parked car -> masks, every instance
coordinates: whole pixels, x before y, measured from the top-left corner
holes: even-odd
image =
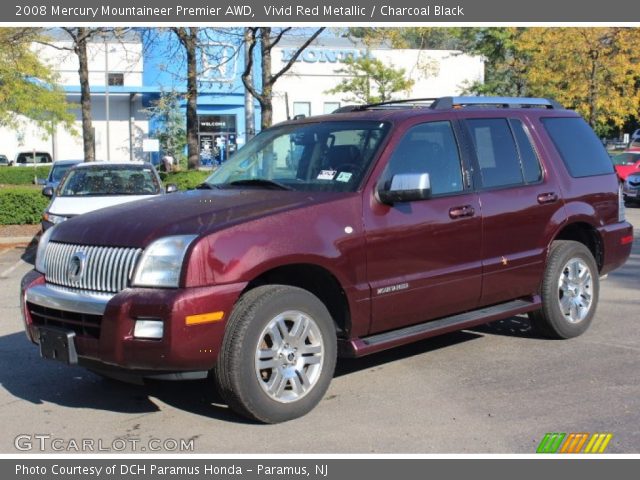
[[[639,141],[640,141],[640,129],[637,129],[631,134],[630,138],[630,142]]]
[[[42,165],[51,164],[53,161],[52,156],[48,152],[32,151],[25,151],[17,154],[15,158],[14,164],[18,166],[37,165]]]
[[[150,163],[138,162],[93,162],[89,163],[80,163],[70,169],[56,191],[51,187],[46,187],[42,190],[44,195],[52,199],[43,215],[42,224],[43,231],[72,217],[110,206],[126,203],[163,194],[164,190],[156,170]],[[170,190],[175,191],[175,185]]]
[[[209,177],[200,189],[109,208],[69,220],[44,233],[38,247],[34,269],[23,278],[21,298],[27,334],[39,346],[42,357],[84,366],[105,375],[179,379],[212,376],[224,401],[237,413],[264,422],[281,422],[306,414],[321,400],[333,376],[337,355],[359,357],[428,337],[526,313],[540,334],[554,338],[572,338],[585,332],[595,317],[601,277],[624,264],[631,252],[633,228],[625,219],[619,180],[601,142],[579,115],[545,99],[470,97],[444,97],[427,104],[417,101],[343,108],[341,113],[290,121],[262,131]],[[293,142],[301,148],[296,162],[285,161]]]
[[[611,156],[616,172],[621,180],[625,180],[629,174],[640,171],[640,151],[635,152],[624,152]]]
[[[636,172],[628,175],[625,180],[623,187],[624,200],[630,203],[636,203],[640,202],[640,172]]]
[[[636,152],[640,151],[640,139],[636,139],[636,140],[630,142],[628,147],[626,151],[629,152]]]
[[[51,187],[55,192],[55,190],[64,176],[73,166],[83,163],[83,160],[58,160],[54,162],[47,178],[43,180],[44,188]]]
[[[11,161],[4,155],[0,155],[0,166],[11,166],[13,165],[13,161]]]

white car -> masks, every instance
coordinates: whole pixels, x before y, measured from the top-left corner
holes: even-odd
[[[157,172],[150,163],[140,162],[88,162],[79,164],[69,170],[57,189],[46,187],[42,190],[44,195],[52,199],[43,215],[42,223],[43,231],[74,216],[97,210],[103,208],[176,191],[176,186],[172,184],[168,185],[165,192]]]

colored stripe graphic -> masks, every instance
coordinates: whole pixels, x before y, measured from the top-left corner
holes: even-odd
[[[579,453],[582,447],[590,435],[587,433],[572,433],[568,435],[568,436],[561,449],[559,453]]]
[[[584,453],[603,453],[611,440],[613,436],[611,433],[595,433],[592,437],[584,451]]]
[[[613,437],[612,433],[594,433],[593,435],[584,432],[578,433],[559,433],[555,432],[545,434],[535,453],[544,453],[549,454],[560,453],[565,454],[588,453],[595,454],[604,452]]]
[[[565,433],[547,433],[543,438],[538,447],[536,453],[556,453],[566,435]]]

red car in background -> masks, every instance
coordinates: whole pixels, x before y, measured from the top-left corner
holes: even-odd
[[[623,181],[632,173],[640,172],[640,147],[635,150],[630,149],[621,153],[612,156],[612,160],[616,171],[620,179]]]
[[[640,152],[640,137],[636,138],[630,142],[625,152]]]

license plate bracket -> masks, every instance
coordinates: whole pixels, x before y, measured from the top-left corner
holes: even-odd
[[[42,358],[59,361],[71,365],[76,365],[78,362],[77,352],[75,348],[75,332],[63,329],[51,327],[39,327],[39,336],[40,354]]]

